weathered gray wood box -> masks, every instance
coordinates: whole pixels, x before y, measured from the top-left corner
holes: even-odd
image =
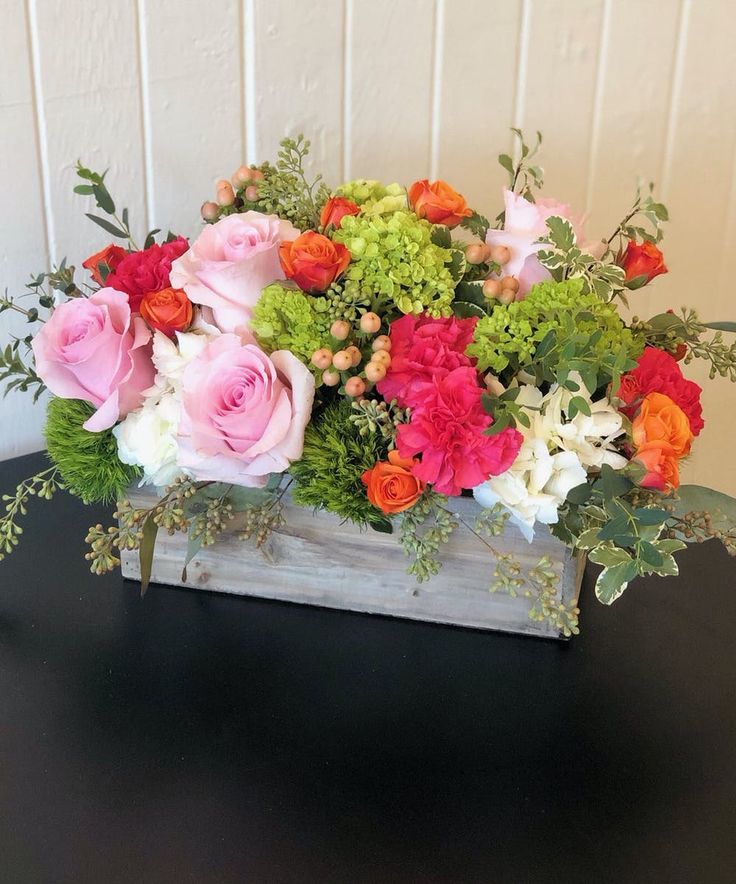
[[[405,571],[408,562],[396,536],[363,531],[331,514],[297,507],[286,496],[284,511],[287,526],[272,534],[262,550],[238,537],[238,517],[216,545],[201,550],[187,568],[187,582],[181,580],[187,547],[187,535],[159,532],[152,569],[152,582],[347,610],[553,638],[562,638],[559,630],[547,622],[529,619],[532,600],[521,593],[515,597],[490,590],[497,561],[486,545],[470,530],[480,509],[471,498],[452,498],[452,509],[463,521],[442,550],[443,565],[438,575],[421,585]],[[577,602],[585,561],[576,557],[541,525],[530,545],[516,528],[508,524],[503,535],[488,540],[498,554],[513,554],[524,570],[534,568],[545,555],[558,575],[558,600],[567,605]],[[122,553],[122,572],[125,579],[140,580],[138,552]],[[134,506],[152,507],[157,498],[150,490],[130,489],[130,499]]]

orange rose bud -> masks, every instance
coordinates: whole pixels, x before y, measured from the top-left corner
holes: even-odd
[[[109,273],[115,270],[118,265],[127,254],[127,251],[118,245],[110,244],[98,252],[87,258],[82,264],[85,269],[89,270],[93,278],[99,285],[103,285],[106,278]]]
[[[636,289],[650,282],[657,276],[668,272],[662,251],[653,243],[648,241],[637,244],[634,240],[630,240],[623,254],[618,257],[617,262],[625,271],[625,279],[627,286]]]
[[[336,196],[327,200],[322,209],[320,215],[320,225],[325,229],[329,224],[339,229],[342,218],[346,216],[351,216],[359,214],[360,210],[359,206],[352,201],[344,197]]]
[[[282,267],[287,277],[295,282],[303,291],[311,293],[323,292],[340,276],[344,273],[351,259],[350,251],[342,244],[333,242],[327,237],[313,231],[306,231],[295,240],[282,242],[279,248],[279,255]]]
[[[160,331],[168,336],[173,337],[175,332],[184,330],[192,324],[193,310],[192,304],[184,291],[180,289],[167,288],[159,291],[146,293],[140,304],[140,314],[150,327]]]
[[[634,458],[645,466],[647,473],[640,483],[643,487],[655,488],[661,490],[679,487],[679,459],[689,454],[693,437],[688,417],[680,407],[668,396],[662,393],[652,392],[643,398],[639,411],[632,424],[632,437],[636,450]]]
[[[468,208],[464,197],[458,193],[444,181],[440,180],[431,183],[426,179],[422,179],[411,186],[408,192],[409,201],[416,215],[421,218],[426,218],[431,224],[442,224],[451,228],[457,226],[463,219],[472,215],[472,210]]]
[[[371,469],[364,472],[361,478],[367,490],[367,496],[372,504],[386,514],[399,513],[412,507],[424,492],[426,484],[412,474],[412,469],[418,460],[401,458],[396,450],[389,452],[388,462],[379,462]]]

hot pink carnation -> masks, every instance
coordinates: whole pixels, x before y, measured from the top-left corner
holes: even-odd
[[[128,294],[131,311],[138,313],[141,299],[148,293],[162,290],[170,286],[170,273],[173,262],[189,249],[187,240],[182,237],[178,237],[170,242],[161,244],[155,244],[146,249],[129,253],[118,263],[113,272],[109,274],[106,280],[106,286]]]
[[[400,407],[414,407],[414,393],[418,386],[435,378],[443,376],[458,367],[472,365],[471,359],[465,355],[465,350],[472,340],[477,319],[440,318],[435,319],[425,314],[417,317],[409,314],[393,322],[390,329],[391,349],[391,364],[384,379],[377,384],[378,392],[388,401],[396,399]]]
[[[37,372],[51,392],[61,398],[89,401],[97,410],[84,425],[85,429],[96,432],[109,428],[120,418],[140,405],[143,391],[152,385],[155,373],[151,358],[151,333],[141,317],[132,317],[127,297],[124,293],[105,287],[86,298],[71,299],[59,305],[33,340],[33,349]]]
[[[398,427],[397,443],[400,455],[407,458],[421,455],[421,461],[412,471],[418,478],[433,485],[438,493],[457,496],[462,490],[472,488],[494,476],[504,472],[511,466],[517,455],[522,442],[522,435],[515,429],[509,428],[494,436],[482,435],[493,421],[481,406],[482,391],[477,382],[477,375],[473,367],[461,366],[443,376],[438,376],[417,386],[413,395],[414,406],[409,423]]]
[[[204,305],[212,309],[215,324],[224,332],[239,332],[246,326],[264,287],[273,282],[286,278],[279,259],[279,244],[285,240],[295,240],[301,233],[288,222],[273,215],[266,215],[253,210],[242,213],[230,215],[204,228],[188,252],[175,263],[171,275],[171,286],[183,289],[193,303]]]
[[[314,392],[314,379],[308,369],[288,350],[276,351],[269,356],[252,344],[243,345],[240,338],[233,334],[225,334],[212,340],[184,370],[182,388],[182,414],[179,431],[179,463],[199,479],[253,486],[265,486],[269,474],[283,471],[302,454],[305,427],[310,418]]]
[[[617,395],[624,403],[620,410],[629,417],[633,419],[639,408],[644,397],[653,392],[665,394],[677,404],[687,415],[693,435],[698,436],[704,426],[700,397],[703,390],[698,384],[684,377],[677,361],[672,355],[654,347],[646,347],[638,362],[637,368],[623,375]]]

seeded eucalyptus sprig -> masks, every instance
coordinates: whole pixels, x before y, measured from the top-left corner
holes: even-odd
[[[286,138],[281,141],[276,166],[265,164],[261,167],[264,177],[257,184],[258,198],[252,205],[245,203],[240,211],[250,208],[255,208],[268,213],[275,213],[290,220],[299,229],[319,229],[319,210],[329,197],[330,191],[320,175],[310,180],[307,176],[304,166],[304,162],[310,151],[310,141],[300,134],[295,139]]]
[[[446,508],[447,498],[428,489],[421,498],[408,510],[402,514],[400,537],[400,542],[406,556],[413,559],[406,572],[415,576],[418,582],[426,581],[439,572],[441,565],[438,555],[441,544],[446,543],[459,524],[454,515]]]
[[[26,479],[17,486],[14,494],[2,494],[2,500],[5,504],[5,512],[0,518],[0,562],[13,551],[19,542],[19,538],[23,531],[22,527],[19,523],[19,517],[26,515],[30,498],[35,497],[45,500],[51,500],[55,492],[63,488],[58,472],[54,466]]]
[[[710,363],[710,379],[717,375],[729,378],[732,382],[736,382],[736,337],[729,343],[723,339],[723,332],[736,333],[736,322],[702,322],[694,309],[682,308],[680,315],[668,312],[657,315],[646,321],[641,320],[637,317],[633,318],[631,328],[646,337],[647,343],[673,353],[677,350],[679,344],[684,343],[686,347],[684,362],[689,363],[694,359],[702,359]],[[715,333],[709,338],[704,337],[711,332]]]
[[[403,423],[407,423],[409,419],[409,410],[399,408],[394,399],[389,403],[382,400],[370,400],[366,398],[359,401],[352,401],[351,406],[355,413],[350,416],[350,420],[358,429],[362,438],[376,433],[384,440],[389,441],[389,449],[394,449],[398,426]]]

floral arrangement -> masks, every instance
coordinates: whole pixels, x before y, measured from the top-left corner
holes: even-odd
[[[544,175],[535,160],[542,136],[531,148],[516,129],[518,151],[498,158],[510,176],[499,215],[489,222],[445,181],[418,180],[409,187],[357,179],[333,189],[304,172],[308,141],[284,139],[276,165],[244,166],[218,184],[216,200],[202,205],[203,229],[191,240],[153,230],[139,247],[100,174],[79,165],[76,192],[93,200],[101,213],[87,216],[117,241],[82,262],[83,275],[66,262],[31,279],[26,292],[32,307],[6,295],[0,309],[19,311],[37,331],[0,351],[0,377],[10,389],[49,393],[46,437],[51,466],[4,497],[5,513],[0,520],[0,559],[17,545],[29,497],[48,498],[62,486],[88,503],[117,501],[114,526],[90,528],[88,558],[95,574],[117,566],[121,549],[140,549],[144,589],[158,529],[188,532],[188,562],[201,546],[214,543],[239,512],[244,536],[260,545],[283,521],[282,500],[287,488],[298,505],[324,509],[367,528],[397,534],[418,580],[428,579],[440,568],[443,542],[460,526],[451,498],[473,494],[479,506],[477,523],[467,526],[487,548],[510,519],[530,542],[540,526],[603,567],[595,588],[601,602],[611,603],[638,574],[676,575],[675,553],[689,542],[717,538],[736,553],[736,504],[724,494],[679,483],[680,467],[703,428],[699,388],[681,370],[695,358],[709,361],[711,373],[736,379],[736,344],[723,340],[736,323],[701,321],[693,309],[627,320],[628,296],[668,271],[659,245],[667,212],[650,190],[638,193],[629,212],[608,238],[587,239],[581,219],[565,204],[540,196]],[[577,631],[577,610],[550,602],[552,574],[544,560],[525,578],[507,555],[489,559],[489,588],[536,598],[531,616],[551,619],[568,633]],[[131,482],[161,487],[161,497],[151,509],[135,509],[125,497]]]

